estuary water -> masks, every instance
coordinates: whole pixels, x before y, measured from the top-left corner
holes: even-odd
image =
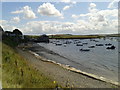
[[[96,75],[100,77],[102,77],[106,78],[115,82],[118,82],[118,53],[119,55],[118,48],[119,38],[117,37],[107,37],[109,38],[93,39],[52,39],[51,38],[50,43],[37,43],[41,46],[56,53],[57,54],[48,53],[44,51],[39,51],[38,54],[42,55],[46,58],[54,61],[58,63],[59,63],[71,66],[79,70]],[[112,47],[110,46],[115,46],[115,49],[105,49],[108,47]],[[87,49],[89,51],[83,51]],[[92,46],[91,48],[89,47]],[[79,50],[82,49],[84,50]]]

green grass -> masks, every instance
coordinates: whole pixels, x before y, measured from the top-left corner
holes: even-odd
[[[96,35],[79,35],[65,34],[58,34],[54,35],[48,35],[50,39],[84,39],[97,38],[101,38],[109,36],[110,37],[120,37],[120,34],[105,34],[101,35],[103,34],[99,35],[100,34]],[[40,35],[26,35],[27,38],[35,38],[35,39],[39,38]]]
[[[39,72],[30,65],[28,65],[28,62],[22,57],[12,48],[9,46],[5,44],[3,44],[2,57],[2,87],[5,88],[52,88],[56,87],[57,84],[55,83],[53,83],[53,81]]]
[[[79,39],[80,37],[80,39],[93,38],[101,38],[103,36],[93,35],[52,35],[48,36],[51,38],[62,39]]]
[[[4,43],[8,45],[13,48],[17,46],[19,43],[14,41],[14,37],[6,37],[1,41]]]
[[[0,41],[0,83],[2,79],[2,43]]]

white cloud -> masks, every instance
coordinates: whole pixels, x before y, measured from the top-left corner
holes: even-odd
[[[114,17],[118,18],[118,9],[114,9],[110,10],[102,10],[97,13],[103,15],[107,18],[111,18],[113,17],[116,18]]]
[[[75,22],[67,22],[51,21],[33,21],[29,22],[23,26],[21,30],[24,30],[21,32],[24,32],[26,34],[45,34],[43,33],[48,34],[57,34],[64,33],[69,34],[67,33],[74,34],[99,34],[112,33],[110,34],[115,33],[117,33],[117,28],[118,24],[117,20],[112,20],[110,21],[104,20],[102,16],[99,16],[99,19],[96,20],[99,20],[99,24],[98,21],[92,21],[78,20]]]
[[[64,19],[64,16],[61,16],[63,17],[59,17],[62,19]]]
[[[67,5],[67,7],[66,5],[63,9],[64,11],[69,9],[71,7]]]
[[[80,19],[85,18],[88,20],[95,21],[104,21],[106,19],[110,20],[113,19],[117,19],[118,17],[118,10],[116,9],[108,10],[110,9],[103,10],[99,10],[97,9],[95,4],[92,3],[92,5],[91,3],[89,9],[88,7],[89,12],[85,14],[75,15],[73,13],[72,18],[82,18]]]
[[[18,14],[23,13],[23,10],[16,10],[18,11],[13,11],[10,13],[14,14]]]
[[[74,14],[73,13],[72,18],[77,19],[75,18],[79,18],[79,16]]]
[[[75,19],[74,22],[69,22],[51,21],[33,21],[27,22],[27,23],[23,25],[18,27],[24,34],[58,34],[63,33],[68,34],[109,34],[118,33],[118,10],[116,9],[112,9],[100,10],[95,7],[97,7],[95,3],[91,3],[88,9],[89,11],[88,13],[77,15],[73,14],[72,17],[73,18]],[[49,3],[45,3],[38,8],[38,12],[42,15],[51,16],[57,16],[64,19],[63,14],[62,14],[54,7],[55,6]],[[0,21],[1,22],[3,22],[3,28],[5,28],[7,30],[12,30],[17,27],[11,26],[9,22],[8,24],[8,21],[2,20],[4,21]],[[20,12],[16,11],[18,12],[13,12],[16,13],[21,13],[21,10]],[[24,9],[23,10],[24,12]]]
[[[91,15],[91,13],[86,13],[88,14],[81,14],[77,17],[86,17]]]
[[[72,4],[76,4],[78,2],[74,1],[73,0]]]
[[[116,9],[108,10],[110,9],[103,10],[99,10],[96,8],[96,4],[92,3],[91,3],[88,9],[89,11],[88,13],[84,14],[77,15],[73,14],[71,17],[75,19],[77,18],[77,23],[76,23],[80,29],[79,25],[80,26],[83,28],[84,26],[84,31],[82,32],[86,33],[84,32],[89,32],[89,30],[91,34],[91,32],[94,33],[117,33],[118,31],[118,10]]]
[[[70,4],[65,6],[64,5],[63,11],[67,10],[74,6],[76,3],[75,1],[70,1]]]
[[[93,8],[97,7],[96,6],[96,4],[94,3],[90,3],[90,7]]]
[[[74,1],[70,0],[61,0],[61,2],[67,3],[76,4],[77,2],[73,0]]]
[[[33,19],[37,18],[35,14],[32,10],[31,7],[27,6],[25,6],[21,9],[23,10],[19,10],[11,12],[13,14],[18,14],[23,13],[24,14],[24,18],[27,19]]]
[[[5,20],[0,20],[0,26],[2,26],[3,30],[7,31],[5,30],[10,31],[11,31],[15,29],[16,27],[14,25],[10,25],[9,21]]]
[[[61,0],[61,2],[67,3],[71,2],[71,0]]]
[[[101,22],[105,20],[104,16],[102,15],[98,15],[98,22]]]
[[[25,18],[29,19],[33,19],[37,17],[36,16],[34,12],[32,11],[31,7],[27,6],[23,7],[24,12],[23,10]]]
[[[118,6],[118,4],[119,0],[114,0],[111,2],[110,3],[108,6],[108,8],[117,8]]]
[[[90,5],[88,9],[89,9],[89,12],[94,13],[95,13],[99,10],[97,9],[96,8],[96,4],[94,3],[90,3]]]
[[[10,20],[15,23],[19,23],[20,22],[20,18],[18,17],[14,17]]]
[[[4,20],[0,20],[0,25],[3,25],[8,23],[8,21]]]
[[[8,31],[12,31],[17,28],[18,29],[16,26],[10,25],[3,25],[2,28],[3,26],[3,30]]]
[[[49,3],[43,3],[40,7],[39,5],[38,12],[39,14],[47,16],[52,16],[63,17],[63,15],[58,11],[60,10],[57,10],[53,4]]]
[[[100,16],[99,18],[103,18],[101,19],[100,20],[98,24],[98,21],[92,21],[82,20],[80,19],[75,22],[68,22],[52,21],[33,21],[27,22],[27,23],[23,25],[18,27],[12,26],[11,27],[10,23],[5,23],[1,26],[5,29],[3,30],[11,30],[11,31],[15,29],[16,28],[20,29],[24,34],[38,34],[36,35],[41,34],[58,34],[62,33],[69,34],[67,33],[72,34],[99,34],[112,33],[110,34],[117,33],[118,31],[118,21],[114,19],[109,21],[110,20],[101,20],[104,18]]]

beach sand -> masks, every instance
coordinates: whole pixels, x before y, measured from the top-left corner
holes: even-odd
[[[43,73],[46,76],[50,78],[60,85],[64,88],[64,87],[77,88],[118,88],[117,86],[110,83],[107,83],[103,81],[92,78],[82,74],[73,72],[58,65],[54,63],[50,62],[44,61],[44,58],[43,57],[39,58],[35,57],[35,55],[31,53],[30,52],[27,48],[27,50],[22,50],[21,48],[17,48],[18,53],[25,58],[26,58],[26,59],[28,62],[30,64],[39,71]],[[31,45],[31,48],[36,47],[37,49],[38,45],[36,44],[35,43],[33,47],[31,43],[30,47]]]

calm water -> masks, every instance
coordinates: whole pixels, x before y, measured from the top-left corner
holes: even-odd
[[[114,81],[118,81],[118,39],[116,36],[115,38],[97,39],[92,40],[88,39],[78,39],[58,40],[52,39],[49,44],[41,43],[37,43],[41,46],[45,47],[45,48],[53,51],[60,55],[54,55],[43,51],[41,52],[40,50],[39,54],[41,54],[45,56],[47,58],[55,61],[62,64],[66,64],[88,73],[94,74],[100,76],[101,76]],[[109,46],[104,45],[110,43],[116,47],[114,50],[109,50],[105,48],[107,47],[111,47]],[[85,43],[89,43],[82,46],[76,46],[76,43],[82,44]],[[80,51],[80,49],[90,49],[90,51]],[[105,46],[96,46],[96,44],[102,44]],[[95,46],[95,48],[87,48],[90,46]],[[71,43],[68,44],[65,44],[66,41]],[[63,44],[61,45],[56,45],[56,43],[59,44]]]

